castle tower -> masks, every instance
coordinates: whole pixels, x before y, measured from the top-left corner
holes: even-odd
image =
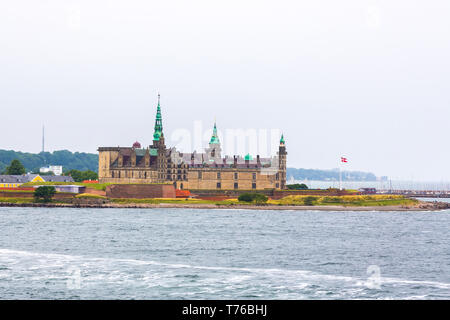
[[[153,145],[156,146],[159,144],[161,136],[162,136],[163,129],[162,124],[162,120],[160,104],[160,95],[158,92],[158,101],[156,117],[155,122],[153,138]]]
[[[216,161],[214,162],[219,163],[221,163],[221,146],[220,141],[218,136],[216,122],[214,124],[213,133],[209,143],[209,148],[206,149],[206,153],[208,154],[210,162]]]
[[[287,155],[284,137],[282,133],[282,135],[280,140],[278,156],[279,156],[279,170],[280,188],[282,189],[286,189],[286,169]]]
[[[157,111],[155,121],[154,131],[153,138],[153,148],[157,150],[157,158],[156,165],[158,173],[158,182],[164,182],[167,168],[166,148],[165,144],[163,131],[161,111],[160,102],[160,95],[158,92],[158,100]]]

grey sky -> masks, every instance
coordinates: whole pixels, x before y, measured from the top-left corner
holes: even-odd
[[[450,2],[446,0],[422,1],[415,0],[375,1],[359,0],[323,1],[213,1],[19,1],[3,1],[0,5],[0,91],[1,124],[0,149],[40,152],[42,123],[46,126],[47,149],[95,152],[98,146],[131,145],[137,138],[144,146],[151,143],[157,93],[161,93],[164,130],[166,137],[181,129],[193,130],[194,121],[201,121],[205,130],[212,126],[216,116],[219,129],[279,129],[284,132],[288,150],[288,167],[335,168],[341,155],[348,156],[348,170],[365,170],[397,179],[450,180],[449,160],[450,78]],[[178,142],[166,141],[169,146]]]

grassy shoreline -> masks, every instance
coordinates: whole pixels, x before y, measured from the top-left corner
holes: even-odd
[[[185,208],[208,209],[222,208],[233,209],[285,210],[314,210],[337,211],[400,211],[423,210],[440,210],[450,208],[450,204],[444,203],[435,203],[425,202],[400,196],[351,196],[329,197],[315,197],[311,200],[311,196],[290,196],[277,200],[270,200],[266,203],[261,203],[243,202],[236,199],[231,199],[219,201],[196,199],[183,199],[177,198],[171,199],[163,198],[141,199],[109,199],[103,196],[84,194],[76,196],[72,201],[62,200],[54,200],[48,203],[36,203],[32,198],[10,198],[0,197],[0,206],[9,206],[50,207],[100,208]]]
[[[399,195],[349,195],[333,196],[291,195],[278,199],[266,199],[262,202],[255,200],[251,202],[240,201],[234,198],[222,200],[213,200],[190,198],[157,198],[137,199],[111,198],[101,195],[89,193],[85,193],[66,198],[54,199],[48,203],[36,202],[32,197],[21,197],[17,195],[10,197],[0,197],[0,206],[57,207],[92,208],[180,208],[213,209],[219,208],[236,209],[281,210],[314,210],[337,211],[397,211],[420,210],[438,210],[450,208],[450,204],[425,202]]]

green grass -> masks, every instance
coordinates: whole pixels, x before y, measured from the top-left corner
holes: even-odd
[[[77,194],[75,197],[75,198],[80,199],[107,199],[107,197],[100,195],[94,194],[84,193],[82,194]]]
[[[312,206],[345,206],[354,207],[359,206],[363,207],[370,206],[411,206],[415,205],[420,201],[400,196],[385,196],[378,195],[374,196],[349,196],[321,197],[319,196],[313,197]],[[175,198],[159,198],[133,199],[113,198],[109,200],[113,203],[128,205],[139,204],[185,204],[189,205],[202,204],[207,204],[221,206],[232,206],[236,205],[249,206],[255,205],[255,203],[238,201],[237,199],[231,199],[219,201],[212,200]],[[305,205],[304,199],[313,196],[289,196],[279,200],[269,200],[267,205]],[[17,198],[13,197],[7,198],[0,197],[0,203],[34,203],[34,198]],[[80,194],[75,197],[77,198],[109,199],[102,196],[91,194]],[[66,203],[63,199],[55,200],[51,203]]]
[[[6,189],[2,189],[1,191],[0,189],[0,193],[7,192],[22,193],[34,193],[34,190],[18,190],[12,189],[10,190]]]
[[[34,198],[23,198],[5,197],[0,197],[0,203],[15,203],[19,204],[26,203],[34,203]]]
[[[342,196],[301,196],[288,196],[278,200],[269,200],[269,204],[288,205],[304,205],[337,206],[400,206],[402,205],[406,206],[418,204],[418,200],[395,195],[364,195]]]

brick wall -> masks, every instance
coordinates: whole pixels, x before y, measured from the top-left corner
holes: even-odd
[[[151,198],[176,198],[175,187],[171,184],[115,184],[107,186],[106,191],[106,196],[110,198],[132,198],[136,199]]]

